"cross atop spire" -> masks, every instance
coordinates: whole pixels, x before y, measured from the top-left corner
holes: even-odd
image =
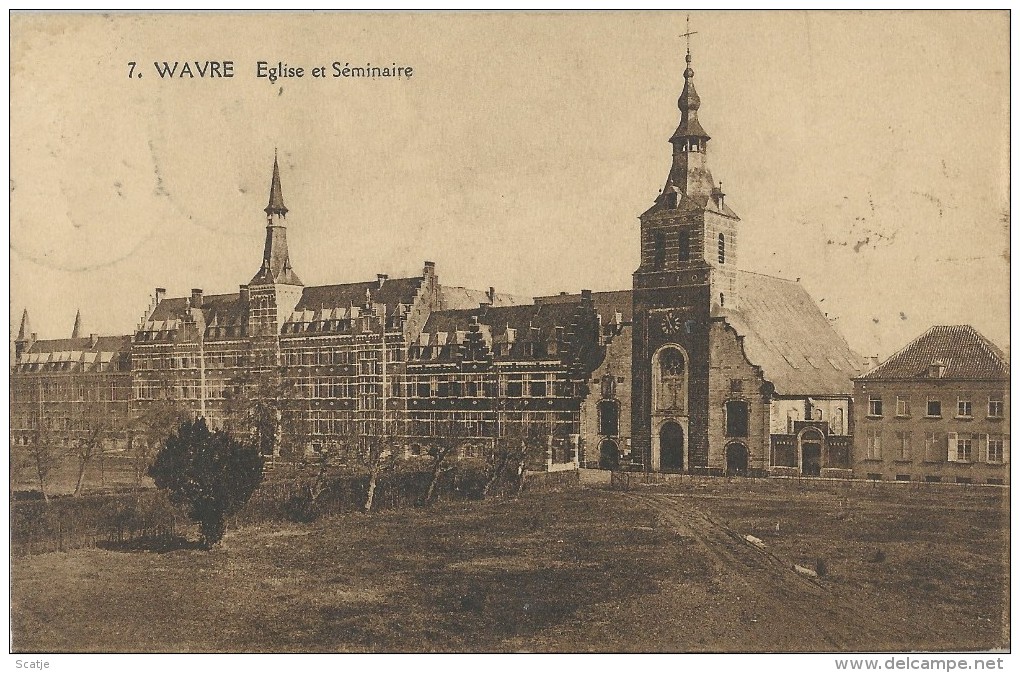
[[[283,201],[277,151],[274,147],[274,162],[269,201],[268,205],[265,209],[267,216],[278,215],[285,217],[288,211]]]
[[[690,56],[691,52],[690,47],[690,36],[698,33],[695,31],[690,31],[690,18],[688,13],[686,20],[686,32],[680,35],[680,37],[686,37],[686,53],[688,58],[687,61],[689,64],[690,60]]]

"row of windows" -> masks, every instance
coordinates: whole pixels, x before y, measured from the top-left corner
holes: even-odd
[[[927,432],[924,437],[923,458],[924,462],[954,462],[967,463],[974,462],[1000,464],[1008,461],[1009,447],[1009,435],[967,433],[945,433]],[[896,461],[910,461],[914,459],[914,444],[913,433],[906,431],[897,431],[891,449],[891,458]],[[866,460],[881,460],[885,457],[883,453],[883,430],[871,428],[866,433]]]
[[[989,395],[987,402],[987,418],[1002,418],[1004,411],[1003,395],[999,393]],[[970,396],[962,396],[957,397],[956,412],[956,418],[973,418],[973,404]],[[925,416],[931,418],[941,418],[943,414],[942,399],[932,396],[926,397]],[[881,395],[870,395],[869,400],[868,413],[869,417],[882,417],[885,411],[883,399]],[[897,395],[895,413],[896,417],[911,417],[910,397]]]
[[[667,256],[666,249],[667,245],[665,232],[654,232],[654,268],[659,269],[665,268]],[[682,231],[678,233],[678,253],[677,258],[679,262],[686,262],[691,260],[691,241],[693,232]],[[726,243],[725,234],[719,233],[717,241],[717,258],[719,264],[724,264],[726,259]]]

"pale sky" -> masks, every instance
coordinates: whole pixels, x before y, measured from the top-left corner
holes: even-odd
[[[40,338],[68,337],[79,306],[88,332],[132,332],[157,285],[180,297],[196,286],[208,293],[235,292],[260,266],[273,149],[278,146],[293,266],[307,286],[418,274],[424,260],[434,260],[442,283],[530,295],[629,288],[638,260],[638,215],[652,203],[667,176],[683,68],[684,13],[461,13],[121,15],[14,15],[11,27],[11,313],[15,325],[25,307]],[[799,279],[858,352],[887,356],[931,325],[969,323],[1003,347],[1009,346],[1009,16],[1003,12],[694,12],[691,17],[693,63],[712,171],[741,220],[738,264],[747,270]],[[233,79],[160,81],[152,61],[234,60]],[[333,79],[331,62],[413,66],[411,79]],[[305,68],[306,76],[271,82],[255,77],[257,60]],[[136,61],[143,78],[128,78],[128,61]],[[309,76],[315,66],[327,66],[327,78]]]

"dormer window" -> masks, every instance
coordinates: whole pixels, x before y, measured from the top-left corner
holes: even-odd
[[[929,365],[928,372],[928,378],[944,378],[947,368],[945,363],[941,361],[935,361]]]

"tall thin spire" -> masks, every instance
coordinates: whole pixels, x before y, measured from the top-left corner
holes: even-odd
[[[80,310],[79,308],[76,313],[74,324],[72,331],[71,338],[77,338],[81,337],[82,326],[82,322]]]
[[[270,190],[269,202],[265,210],[267,216],[278,215],[285,217],[288,211],[283,200],[277,152],[274,148],[274,160],[273,171]]]
[[[20,341],[26,341],[30,338],[31,330],[27,308],[24,308],[21,320],[17,340]]]
[[[291,267],[287,238],[286,215],[288,211],[283,201],[278,157],[274,154],[273,174],[271,182],[269,203],[265,210],[268,220],[266,228],[266,238],[262,266],[248,285],[284,284],[293,285],[303,285]]]

